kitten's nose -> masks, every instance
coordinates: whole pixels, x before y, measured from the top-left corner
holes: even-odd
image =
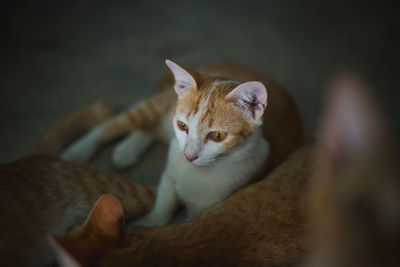
[[[198,155],[194,154],[192,155],[185,152],[184,151],[184,155],[186,159],[190,162],[191,162],[197,159],[198,157]]]

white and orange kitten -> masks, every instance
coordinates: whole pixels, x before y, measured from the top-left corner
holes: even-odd
[[[64,159],[86,160],[94,153],[98,146],[112,138],[139,128],[152,127],[158,121],[167,121],[165,132],[172,133],[167,164],[159,183],[155,205],[150,213],[136,221],[135,224],[149,226],[166,225],[169,221],[180,203],[186,207],[188,220],[197,217],[202,211],[224,199],[253,179],[259,177],[283,159],[298,143],[288,143],[282,151],[277,152],[266,140],[270,137],[275,140],[281,139],[290,140],[287,135],[302,135],[296,109],[287,94],[279,87],[267,80],[267,84],[278,101],[273,108],[275,117],[296,121],[292,126],[285,125],[283,120],[270,122],[269,129],[262,128],[264,111],[267,105],[267,90],[262,82],[245,80],[259,79],[252,71],[243,67],[228,64],[209,68],[205,75],[181,67],[167,59],[166,63],[174,77],[174,84],[150,100],[140,103],[114,119],[96,128],[68,149],[63,155]],[[114,162],[133,162],[152,140],[141,132],[136,131],[118,146],[113,156]],[[271,151],[273,159],[267,158]],[[294,127],[294,131],[290,132],[290,127]],[[134,150],[136,155],[128,153]],[[171,115],[173,131],[171,132]],[[279,141],[275,144],[283,145]]]
[[[175,135],[171,140],[167,164],[158,187],[156,203],[151,212],[139,220],[134,224],[147,225],[164,225],[170,220],[179,203],[185,204],[188,219],[192,219],[198,216],[202,211],[224,199],[243,185],[247,184],[266,159],[268,154],[268,145],[262,135],[262,131],[260,127],[267,100],[267,91],[261,82],[249,82],[241,84],[235,81],[212,78],[198,85],[195,79],[185,70],[171,61],[165,61],[175,77],[174,89],[178,96],[178,100],[172,122]]]

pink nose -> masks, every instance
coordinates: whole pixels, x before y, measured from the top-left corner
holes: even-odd
[[[184,151],[184,155],[186,159],[190,162],[191,162],[197,159],[198,157],[198,155],[192,155],[188,154],[185,152]]]

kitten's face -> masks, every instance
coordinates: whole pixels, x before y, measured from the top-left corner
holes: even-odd
[[[259,82],[248,82],[241,84],[236,81],[225,80],[214,78],[206,78],[197,73],[189,71],[166,59],[167,64],[174,76],[175,80],[174,88],[178,96],[178,101],[173,120],[173,125],[176,135],[183,157],[197,166],[206,166],[214,164],[217,160],[228,154],[242,143],[242,141],[252,135],[257,127],[261,124],[262,118],[267,102],[267,93],[263,84]],[[245,157],[251,155],[242,155]]]
[[[191,91],[178,101],[174,117],[172,122],[182,155],[187,160],[198,166],[207,166],[215,163],[241,144],[246,138],[252,135],[257,126],[255,122],[246,118],[238,108],[231,102],[224,98],[231,90],[235,88],[238,84],[234,82],[214,80],[210,80],[197,90]]]

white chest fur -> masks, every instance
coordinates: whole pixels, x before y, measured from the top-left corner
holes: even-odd
[[[263,138],[259,128],[254,134],[224,157],[220,159],[213,166],[199,167],[189,162],[184,159],[180,150],[177,139],[173,137],[170,145],[167,166],[161,178],[157,191],[157,197],[153,208],[150,213],[136,221],[130,225],[160,226],[168,223],[177,207],[178,203],[186,205],[187,219],[192,219],[198,216],[207,208],[219,202],[249,182],[267,158],[269,149],[268,144]]]
[[[249,182],[255,173],[265,161],[268,154],[268,143],[262,138],[261,129],[259,129],[247,140],[243,144],[232,151],[225,157],[220,159],[215,165],[203,167],[199,167],[191,163],[184,159],[178,145],[177,140],[173,137],[170,148],[167,166],[165,173],[165,178],[170,179],[174,185],[176,193],[180,202],[185,205],[188,210],[188,214],[192,217],[197,216],[206,208],[219,202],[241,187]]]

